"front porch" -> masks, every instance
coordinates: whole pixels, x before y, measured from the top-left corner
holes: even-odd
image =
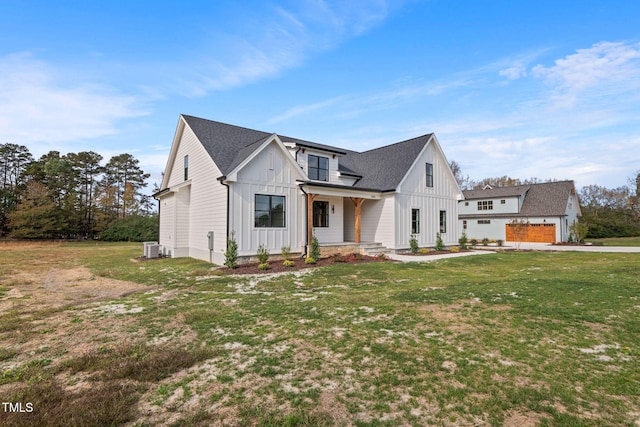
[[[310,245],[313,235],[317,238],[320,245],[322,256],[327,256],[337,253],[355,253],[368,254],[377,250],[376,254],[384,250],[381,243],[374,242],[371,235],[362,239],[362,206],[368,199],[368,203],[379,201],[381,197],[380,193],[369,190],[358,190],[341,186],[315,184],[311,185],[307,183],[301,187],[306,195],[306,223],[307,245]]]

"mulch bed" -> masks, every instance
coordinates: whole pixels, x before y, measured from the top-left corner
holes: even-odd
[[[240,264],[236,269],[231,269],[224,267],[216,270],[225,274],[241,275],[252,274],[266,274],[284,272],[294,272],[298,270],[324,266],[342,264],[362,264],[374,262],[385,262],[390,260],[367,256],[358,256],[360,257],[346,256],[341,256],[342,262],[337,262],[335,257],[322,258],[314,264],[305,264],[305,259],[295,258],[290,260],[295,264],[290,267],[285,267],[282,260],[268,262],[270,270],[262,270],[258,268],[258,263],[254,263]]]

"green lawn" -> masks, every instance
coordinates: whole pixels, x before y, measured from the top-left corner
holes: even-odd
[[[0,315],[0,393],[5,401],[33,401],[36,411],[7,418],[18,426],[46,422],[38,408],[49,408],[61,420],[76,424],[205,425],[228,422],[234,425],[504,425],[542,425],[583,426],[634,425],[640,418],[640,280],[638,274],[640,255],[567,252],[503,253],[451,259],[424,264],[377,263],[358,265],[339,264],[298,275],[291,274],[271,278],[216,276],[205,263],[188,259],[167,260],[139,263],[130,260],[141,252],[141,245],[82,245],[57,246],[55,258],[32,265],[41,248],[16,249],[0,261],[0,278],[9,278],[22,268],[45,270],[54,266],[88,266],[96,276],[149,284],[149,290],[119,299],[49,311],[29,312],[19,304]],[[6,297],[17,277],[4,286]]]
[[[587,242],[600,243],[606,246],[640,246],[640,235],[635,237],[608,238],[596,239],[587,239]]]

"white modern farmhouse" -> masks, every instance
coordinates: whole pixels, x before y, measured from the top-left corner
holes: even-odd
[[[190,256],[222,265],[228,236],[234,235],[238,245],[238,254],[242,257],[254,256],[260,243],[273,254],[279,254],[282,246],[290,246],[292,252],[304,253],[314,234],[323,248],[348,245],[360,250],[372,245],[380,249],[400,250],[408,248],[410,235],[416,235],[420,246],[433,246],[438,232],[446,244],[456,244],[461,232],[458,221],[458,203],[463,197],[436,137],[430,134],[361,153],[344,149],[185,115],[181,114],[160,189],[154,196],[159,201],[160,243],[163,254],[174,257]]]
[[[464,200],[460,202],[459,217],[460,225],[470,240],[474,238],[479,240],[484,238],[508,241],[516,240],[511,223],[514,219],[530,223],[519,238],[526,242],[545,242],[549,243],[566,242],[570,234],[569,228],[579,217],[581,212],[573,181],[561,181],[544,183],[494,188],[488,186],[482,189],[464,191]]]

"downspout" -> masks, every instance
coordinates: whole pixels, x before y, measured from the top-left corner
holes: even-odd
[[[301,259],[302,259],[306,258],[307,254],[307,245],[310,243],[306,241],[307,232],[308,228],[308,212],[306,212],[308,209],[308,198],[309,196],[302,187],[300,184],[299,188],[303,193],[305,195],[306,201],[305,205],[304,226],[304,237],[305,235],[304,251],[301,257]]]
[[[227,209],[226,227],[226,231],[225,250],[226,252],[227,246],[227,242],[229,238],[230,220],[230,186],[223,181],[227,178],[225,174],[217,179],[221,184],[227,188],[227,204],[226,211]]]

